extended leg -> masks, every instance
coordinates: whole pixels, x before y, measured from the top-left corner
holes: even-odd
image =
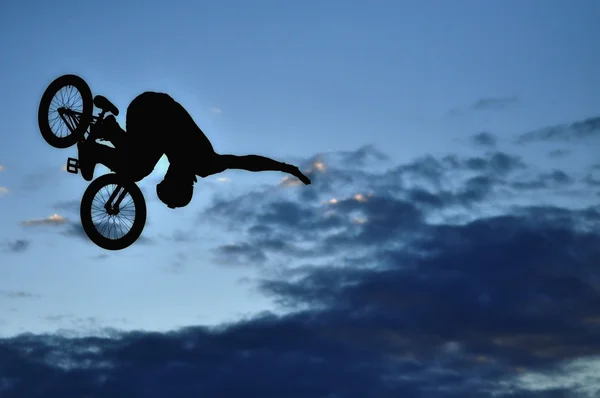
[[[223,169],[239,169],[253,172],[270,171],[278,171],[290,174],[300,179],[306,185],[311,184],[310,179],[301,172],[298,167],[262,156],[256,155],[247,155],[241,156],[226,154],[228,155],[217,155],[220,163]]]

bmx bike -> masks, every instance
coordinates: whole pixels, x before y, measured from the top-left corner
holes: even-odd
[[[116,173],[109,173],[96,178],[89,184],[82,197],[80,207],[81,224],[88,238],[99,247],[108,250],[121,250],[130,246],[140,237],[145,226],[147,213],[145,198],[136,183],[119,177]],[[99,135],[106,112],[118,116],[120,110],[106,98],[100,95],[93,96],[90,87],[80,76],[68,74],[59,77],[51,82],[43,94],[38,108],[38,125],[43,138],[50,145],[61,150],[70,147],[82,141],[101,139]],[[79,174],[79,159],[68,157],[66,170],[70,173]],[[99,115],[93,115],[94,106],[100,110]]]

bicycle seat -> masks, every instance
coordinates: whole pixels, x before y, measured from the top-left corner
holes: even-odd
[[[103,111],[109,112],[116,116],[118,116],[119,112],[118,108],[113,104],[105,97],[100,95],[96,95],[93,100],[93,102],[95,106]]]

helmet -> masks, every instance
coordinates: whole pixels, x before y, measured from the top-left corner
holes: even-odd
[[[158,198],[171,209],[187,206],[191,201],[193,194],[193,184],[186,184],[176,180],[169,180],[165,179],[155,186]]]

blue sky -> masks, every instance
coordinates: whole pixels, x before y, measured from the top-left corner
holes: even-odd
[[[356,396],[408,396],[491,396],[491,391],[545,397],[565,393],[596,393],[600,387],[595,356],[600,354],[600,342],[591,335],[597,322],[599,252],[600,120],[600,4],[595,1],[387,1],[371,2],[330,1],[96,2],[9,0],[0,4],[1,99],[0,160],[0,349],[13,354],[23,373],[40,361],[20,349],[58,343],[55,353],[72,359],[92,344],[112,367],[66,370],[48,358],[38,377],[56,380],[46,391],[52,397],[93,390],[100,396],[151,396],[121,361],[158,344],[156,361],[143,368],[164,378],[156,394],[174,396],[202,390],[207,396],[237,396],[250,390],[259,396]],[[127,103],[144,90],[167,92],[186,107],[220,153],[264,155],[299,165],[314,179],[310,187],[294,185],[281,174],[230,171],[199,181],[189,207],[170,211],[158,200],[153,190],[167,167],[163,161],[142,184],[148,204],[148,220],[143,239],[127,250],[109,254],[91,244],[78,228],[78,206],[87,182],[62,170],[68,156],[76,156],[75,148],[60,150],[48,146],[39,133],[36,117],[39,100],[48,83],[64,73],[79,74],[96,94],[105,95],[122,110],[117,119],[124,126]],[[18,371],[0,361],[0,390],[11,396],[31,396]],[[204,388],[188,375],[208,366]],[[288,372],[302,372],[309,379],[285,385]],[[186,369],[173,373],[160,363],[179,360]],[[191,354],[168,348],[192,341]],[[361,362],[369,369],[360,375],[348,364]],[[240,391],[218,381],[237,379]],[[575,378],[572,366],[588,369]],[[211,369],[218,361],[229,373]],[[71,336],[105,336],[95,341]],[[189,355],[204,357],[199,366]]]

